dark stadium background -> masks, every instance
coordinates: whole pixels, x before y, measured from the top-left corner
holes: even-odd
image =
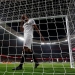
[[[66,38],[66,30],[64,26],[65,26],[65,19],[63,18],[58,18],[52,19],[53,18],[49,19],[45,20],[47,19],[37,20],[35,20],[37,25],[39,29],[43,30],[45,31],[41,31],[42,35],[44,36],[45,40],[50,42],[51,41],[58,40],[58,38],[61,39]],[[34,43],[32,45],[32,49],[37,58],[43,57],[46,58],[50,58],[48,57],[53,58],[63,58],[61,57],[65,58],[67,57],[68,59],[69,55],[69,52],[67,42],[61,42],[63,43],[58,44],[60,43],[54,44],[43,44],[45,45]],[[6,31],[4,31],[1,27],[0,30],[0,54],[14,56],[21,56],[22,47],[23,45],[23,41],[17,38],[11,34],[10,34]],[[13,29],[23,35],[22,31],[21,33],[20,31],[20,27],[19,29],[20,22],[18,23],[19,22],[15,22],[11,23],[7,23],[7,25],[11,27]],[[32,39],[35,39],[39,41],[40,39],[39,40],[39,36],[34,30],[34,38]],[[57,26],[58,36],[57,38],[56,28]],[[40,24],[39,22],[40,20]],[[47,23],[48,20],[48,24]],[[48,34],[49,32],[49,36]],[[48,26],[48,29],[47,27]],[[6,33],[8,34],[5,34]]]

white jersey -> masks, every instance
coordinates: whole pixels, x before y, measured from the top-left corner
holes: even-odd
[[[33,38],[33,25],[36,24],[34,20],[32,19],[30,19],[26,22],[25,22],[23,26],[24,30],[24,37],[29,36],[32,38]]]

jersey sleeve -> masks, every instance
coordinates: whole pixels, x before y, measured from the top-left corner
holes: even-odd
[[[36,24],[34,20],[32,18],[31,20],[31,25],[35,25]]]

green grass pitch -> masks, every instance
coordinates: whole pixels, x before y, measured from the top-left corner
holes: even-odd
[[[18,66],[19,63],[6,64],[0,63],[0,75],[75,75],[75,69],[70,68],[70,66],[69,62],[65,62],[67,63],[63,62],[65,63],[59,62],[58,63],[56,62],[51,63],[47,62],[41,62],[39,66],[37,67],[39,68],[34,69],[34,63],[29,62],[31,63],[27,62],[23,65],[23,70],[13,70],[11,69],[17,66]]]

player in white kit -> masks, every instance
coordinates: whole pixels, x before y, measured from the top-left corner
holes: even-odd
[[[24,15],[22,15],[21,19],[22,19],[21,24],[20,24],[20,30],[24,32],[24,43],[23,44],[22,58],[20,63],[20,65],[12,70],[21,70],[22,69],[22,66],[24,62],[24,57],[26,59],[27,56],[26,54],[30,54],[31,57],[32,57],[35,63],[35,68],[37,68],[38,65],[39,65],[38,61],[35,58],[34,54],[33,54],[33,51],[31,50],[32,38],[33,38],[33,30],[35,28],[36,31],[37,31],[37,33],[39,34],[42,41],[44,41],[44,39],[37,26],[36,25],[35,21],[33,19],[30,19],[25,14]],[[24,55],[25,54],[25,55]]]

